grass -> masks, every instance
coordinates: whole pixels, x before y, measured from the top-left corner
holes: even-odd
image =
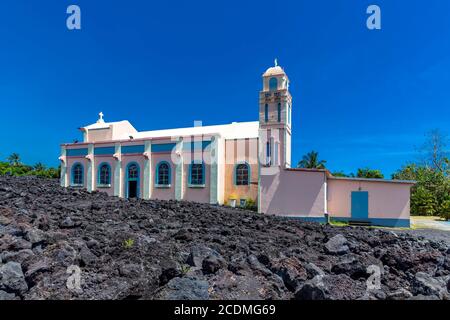
[[[436,221],[446,221],[446,220],[438,216],[411,216],[411,219],[417,221],[431,221],[429,220]]]
[[[134,240],[132,239],[126,239],[125,241],[124,239],[123,245],[125,249],[129,249],[133,247],[134,243]]]
[[[339,221],[332,219],[330,221],[331,226],[332,225],[338,227],[344,227],[349,226],[349,223],[345,221]]]

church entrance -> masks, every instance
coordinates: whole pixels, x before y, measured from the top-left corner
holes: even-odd
[[[132,163],[128,165],[127,169],[126,190],[126,197],[129,198],[135,198],[139,197],[139,168],[138,164],[134,163]]]
[[[128,184],[128,198],[136,198],[137,196],[137,181],[129,181]]]

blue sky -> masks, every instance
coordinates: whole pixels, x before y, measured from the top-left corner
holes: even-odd
[[[354,172],[360,167],[378,168],[388,175],[405,163],[416,159],[415,148],[422,144],[425,131],[435,128],[450,132],[450,2],[441,0],[397,0],[233,1],[164,1],[130,0],[126,1],[86,0],[57,1],[3,0],[0,5],[0,105],[2,116],[0,120],[0,158],[4,160],[11,152],[19,152],[26,163],[44,162],[49,165],[58,165],[59,144],[80,138],[78,127],[95,122],[99,111],[104,111],[106,121],[127,119],[139,130],[147,130],[191,126],[194,120],[202,120],[204,125],[258,120],[258,92],[261,87],[261,75],[276,57],[289,76],[293,98],[293,164],[310,150],[317,150],[332,171]],[[66,8],[71,4],[80,5],[82,12],[82,31],[69,31],[66,27]],[[382,12],[382,31],[369,31],[366,27],[366,8],[371,4],[380,5]]]

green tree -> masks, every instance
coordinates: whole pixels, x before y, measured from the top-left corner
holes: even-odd
[[[36,171],[45,171],[47,169],[45,165],[40,162],[36,163],[33,167],[33,170]]]
[[[348,177],[350,176],[342,171],[336,171],[338,172],[333,172],[332,175],[336,177]]]
[[[439,215],[448,220],[448,206],[447,202],[450,200],[450,179],[445,173],[426,165],[408,164],[392,175],[392,178],[396,180],[412,180],[416,181],[416,185],[411,190],[411,215]]]
[[[447,199],[442,202],[440,209],[440,216],[446,220],[450,220],[450,199]]]
[[[303,156],[302,160],[298,163],[297,167],[302,168],[310,168],[321,169],[325,169],[325,165],[326,161],[324,160],[319,160],[318,152],[314,151],[312,151]]]
[[[436,214],[437,205],[435,197],[431,191],[422,186],[418,186],[411,197],[411,208],[416,215],[433,216]]]
[[[20,156],[16,153],[15,153],[8,157],[8,162],[0,162],[0,175],[24,176],[28,175],[32,175],[42,177],[55,179],[60,177],[60,173],[61,171],[60,167],[56,168],[47,168],[43,163],[38,163],[33,166],[29,166],[21,163],[20,160]]]
[[[385,178],[384,177],[384,176],[380,170],[376,170],[367,168],[359,168],[356,176],[359,178],[381,179]]]
[[[19,166],[21,164],[21,160],[20,155],[16,153],[12,153],[8,158],[9,159],[7,159],[12,166]]]

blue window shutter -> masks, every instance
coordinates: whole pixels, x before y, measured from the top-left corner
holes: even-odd
[[[192,162],[189,166],[189,172],[188,183],[191,184],[192,182]]]
[[[265,104],[265,122],[268,122],[268,112],[269,112],[268,108],[268,104]]]

